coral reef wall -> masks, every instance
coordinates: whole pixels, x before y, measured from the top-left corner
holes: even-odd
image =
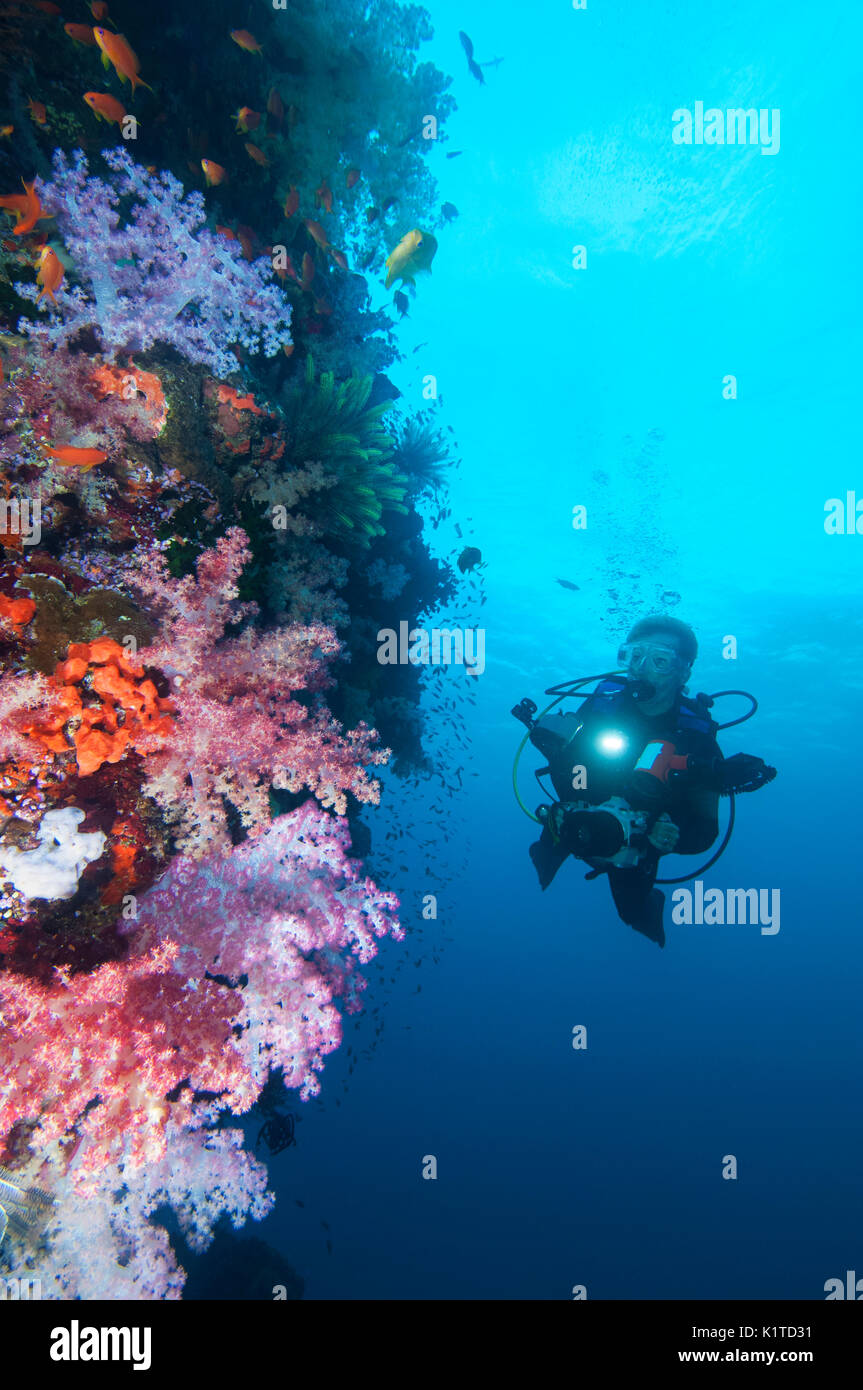
[[[380,766],[411,776],[425,761],[417,668],[378,664],[374,635],[398,614],[419,620],[453,595],[453,573],[430,552],[418,499],[443,490],[449,453],[440,432],[408,410],[384,372],[397,358],[397,304],[369,291],[411,229],[440,227],[437,187],[426,166],[422,124],[432,112],[441,141],[453,105],[446,78],[420,56],[431,27],[424,9],[387,0],[302,0],[246,6],[248,30],[222,0],[203,6],[115,3],[58,15],[56,6],[4,6],[0,159],[0,1003],[0,1260],[41,1277],[44,1297],[180,1298],[185,1276],[156,1212],[170,1206],[191,1251],[205,1250],[221,1215],[238,1227],[270,1210],[266,1173],[235,1124],[275,1081],[305,1098],[318,1092],[345,1013],[361,1009],[367,965],[386,937],[401,938],[396,897],[367,876],[351,837],[359,807],[378,803]]]

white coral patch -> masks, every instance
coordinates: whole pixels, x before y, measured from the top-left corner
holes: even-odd
[[[54,900],[71,898],[76,891],[81,874],[86,866],[100,857],[104,849],[106,838],[102,832],[79,833],[77,828],[85,818],[85,813],[78,808],[66,807],[46,812],[39,827],[39,847],[30,851],[23,851],[14,847],[0,848],[0,871],[13,882],[16,889],[27,897]]]

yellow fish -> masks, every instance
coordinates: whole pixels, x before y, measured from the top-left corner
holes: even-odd
[[[415,274],[419,271],[431,271],[431,264],[437,250],[437,240],[433,235],[415,228],[405,235],[387,259],[386,264],[388,271],[386,282],[388,290],[397,279],[410,284],[415,284]]]

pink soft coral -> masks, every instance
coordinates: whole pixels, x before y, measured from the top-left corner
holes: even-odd
[[[87,1142],[88,1166],[96,1170],[125,1156],[132,1169],[159,1159],[165,1151],[164,1127],[170,1115],[183,1124],[195,1120],[192,1089],[186,1088],[170,1103],[166,1097],[187,1080],[193,1089],[250,1094],[242,1061],[230,1045],[232,1023],[241,1003],[234,992],[205,979],[191,987],[172,967],[179,948],[166,942],[127,961],[102,965],[96,971],[71,976],[57,969],[50,985],[6,972],[0,973],[0,1054],[5,1058],[0,1088],[0,1147],[16,1124],[38,1124],[33,1146],[43,1147],[75,1131]]]
[[[267,1171],[243,1146],[244,1135],[240,1129],[187,1129],[168,1123],[165,1154],[132,1175],[127,1161],[113,1162],[94,1172],[85,1141],[68,1166],[41,1157],[30,1164],[25,1177],[16,1171],[16,1180],[37,1183],[50,1194],[54,1204],[39,1244],[15,1241],[14,1233],[7,1238],[17,1271],[40,1280],[42,1299],[168,1300],[181,1298],[185,1274],[178,1265],[167,1231],[158,1222],[159,1208],[173,1207],[188,1245],[198,1253],[210,1244],[219,1217],[227,1216],[237,1228],[247,1219],[262,1220],[273,1206],[273,1196],[267,1189]]]
[[[6,1059],[0,1083],[0,1150],[17,1126],[34,1127],[28,1142],[35,1153],[74,1139],[74,1181],[85,1192],[104,1169],[122,1162],[128,1174],[163,1161],[170,1131],[201,1129],[225,1106],[240,1114],[254,1103],[272,1068],[282,1068],[286,1084],[306,1098],[320,1091],[318,1073],[341,1040],[340,998],[347,1011],[356,1011],[365,982],[355,968],[374,957],[380,937],[403,935],[394,916],[398,899],[377,889],[348,855],[349,835],[346,825],[310,801],[226,857],[175,860],[162,880],[139,901],[137,921],[121,924],[130,939],[130,959],[72,976],[57,969],[50,984],[0,971],[0,1054]]]
[[[13,343],[7,353],[5,380],[0,381],[0,461],[5,464],[28,461],[44,463],[38,447],[42,442],[56,446],[69,442],[106,449],[112,457],[123,457],[129,438],[144,442],[156,437],[164,425],[164,404],[151,399],[157,378],[139,373],[132,365],[119,375],[136,389],[121,391],[106,389],[107,369],[85,353],[72,353],[64,346],[52,347],[46,344],[22,346]],[[68,470],[63,476],[68,484]]]
[[[399,902],[360,873],[361,864],[346,857],[351,840],[345,822],[325,813],[310,799],[301,808],[276,820],[268,831],[225,857],[213,856],[203,862],[181,857],[140,902],[137,922],[125,924],[139,950],[165,936],[179,948],[177,966],[197,989],[213,975],[243,984],[236,992],[241,1004],[236,1020],[240,1030],[231,1042],[254,1085],[239,1086],[231,1099],[235,1109],[242,1108],[250,1092],[263,1084],[271,1067],[282,1067],[287,1086],[300,1088],[303,1099],[318,1092],[323,1058],[341,1042],[341,1016],[333,1000],[343,997],[348,1011],[357,1009],[365,981],[356,973],[355,962],[366,963],[376,954],[377,940],[388,932],[400,940],[403,934],[393,916]]]
[[[333,630],[323,625],[290,625],[265,633],[248,626],[238,637],[224,638],[225,627],[254,615],[256,605],[237,602],[237,579],[251,555],[244,531],[234,528],[198,560],[196,575],[178,581],[170,577],[163,557],[157,551],[128,579],[151,600],[163,619],[161,636],[139,655],[141,661],[169,676],[177,723],[168,745],[146,758],[147,790],[171,816],[179,818],[178,843],[184,851],[196,854],[230,845],[223,797],[235,807],[244,826],[259,829],[269,822],[269,788],[273,784],[294,792],[309,789],[323,805],[345,814],[349,790],[361,802],[378,802],[379,788],[364,766],[384,764],[390,754],[375,747],[376,732],[361,724],[346,734],[316,695],[331,684],[326,661],[341,650]]]

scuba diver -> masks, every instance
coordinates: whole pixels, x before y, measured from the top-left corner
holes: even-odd
[[[734,825],[734,793],[755,790],[773,780],[777,771],[755,756],[739,753],[725,759],[715,738],[718,731],[746,721],[758,709],[755,698],[742,690],[690,697],[684,693],[699,648],[692,628],[669,615],[659,614],[637,621],[617,654],[621,670],[565,682],[545,692],[557,697],[537,718],[535,703],[524,698],[511,712],[527,727],[513,770],[515,794],[524,812],[542,826],[542,834],[529,851],[544,892],[570,854],[590,865],[589,880],[606,872],[619,918],[662,948],[666,942],[663,924],[664,894],[655,884],[662,854],[704,854],[718,837],[720,795],[730,796],[729,828],[717,853],[695,873],[658,882],[683,883],[710,867],[724,851]],[[550,776],[558,800],[531,815],[518,795],[517,764],[528,738],[548,762],[535,776]],[[717,725],[708,713],[715,699],[727,695],[744,695],[752,708],[739,718]],[[595,681],[600,683],[575,711],[549,714],[555,706]]]

